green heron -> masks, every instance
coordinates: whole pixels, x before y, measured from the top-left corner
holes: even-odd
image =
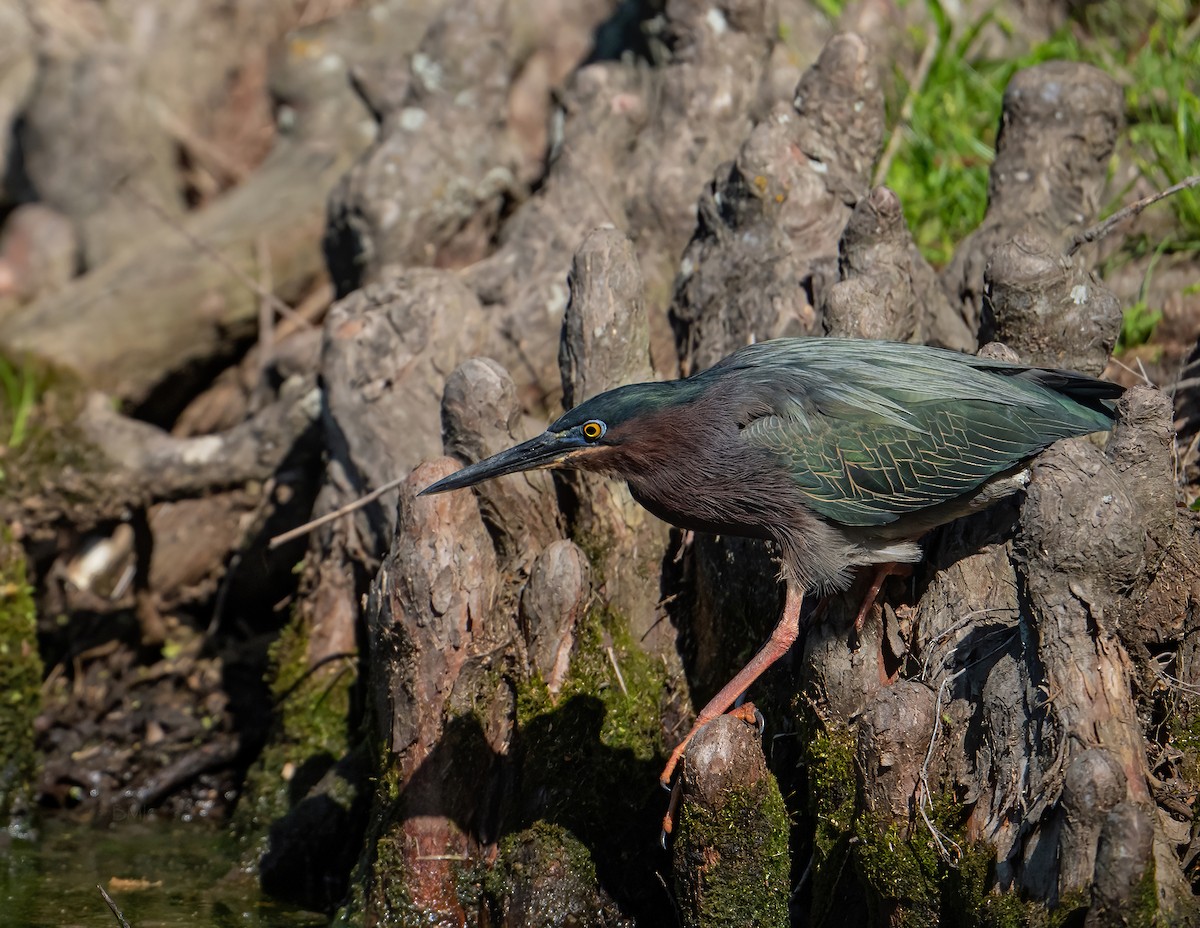
[[[763,648],[699,713],[691,730],[671,754],[661,778],[665,786],[694,732],[727,710],[797,638],[805,591],[827,594],[846,588],[855,567],[913,563],[922,557],[916,541],[929,530],[987,506],[1025,486],[1027,460],[1058,439],[1111,429],[1119,386],[1075,372],[1029,367],[911,344],[834,338],[772,340],[744,347],[707,370],[682,380],[627,385],[595,396],[563,415],[539,436],[458,471],[426,488],[422,494],[465,488],[494,477],[540,468],[569,468],[603,473],[626,480],[634,498],[654,515],[682,529],[769,539],[779,546],[787,597],[782,617]],[[859,625],[878,589],[878,578],[859,616]]]

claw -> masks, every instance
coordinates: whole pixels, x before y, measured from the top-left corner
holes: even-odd
[[[677,780],[672,788],[668,808],[663,820],[660,835],[660,845],[664,851],[667,849],[667,841],[668,835],[672,832],[674,825],[674,818],[678,804],[680,792],[680,784]]]
[[[752,702],[746,702],[741,705],[731,710],[728,714],[756,727],[760,738],[765,727],[765,721],[762,715]]]

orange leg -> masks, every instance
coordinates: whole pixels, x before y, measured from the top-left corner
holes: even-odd
[[[750,685],[777,660],[787,652],[798,636],[800,613],[803,600],[803,590],[789,581],[783,614],[768,641],[742,670],[716,694],[700,712],[688,733],[672,752],[660,777],[660,781],[665,788],[669,788],[672,775],[688,744],[699,729],[725,712]]]
[[[883,583],[894,571],[897,566],[894,562],[877,565],[874,576],[854,621],[854,630],[857,635],[862,631],[866,617],[877,598]]]
[[[873,579],[855,619],[854,628],[856,634],[861,632],[867,615],[876,601],[882,585],[889,576],[907,577],[912,575],[913,570],[912,565],[892,562],[878,565]]]

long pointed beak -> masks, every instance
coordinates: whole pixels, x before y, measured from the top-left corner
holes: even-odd
[[[436,482],[422,490],[419,495],[429,495],[469,487],[492,478],[525,471],[553,467],[560,464],[575,451],[587,446],[574,436],[546,432],[541,435],[469,466]]]

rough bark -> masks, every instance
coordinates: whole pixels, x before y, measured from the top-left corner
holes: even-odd
[[[57,211],[42,204],[33,203],[20,205],[8,216],[0,233],[0,318],[11,312],[21,303],[28,302],[40,295],[63,288],[76,273],[78,261],[76,231],[69,219]]]
[[[1177,565],[1193,563],[1195,527],[1173,509],[1166,408],[1161,396],[1134,391],[1123,401],[1108,455],[1079,440],[1048,452],[1034,469],[1029,496],[948,527],[929,541],[929,561],[910,583],[890,582],[860,636],[850,629],[866,583],[827,603],[807,628],[798,687],[809,708],[795,719],[777,717],[797,694],[780,673],[761,682],[751,695],[767,709],[768,733],[821,731],[820,739],[797,753],[809,768],[796,789],[856,779],[854,791],[809,796],[815,868],[810,902],[814,915],[866,891],[865,917],[897,924],[936,920],[955,910],[970,922],[1000,904],[1031,918],[1038,904],[1088,910],[1091,922],[1114,917],[1188,923],[1196,914],[1178,856],[1181,811],[1168,789],[1151,789],[1153,764],[1170,754],[1144,724],[1162,684],[1154,652],[1180,649],[1191,583],[1156,590],[1165,550]],[[1013,359],[1100,372],[1121,321],[1114,299],[1094,278],[1027,238],[1005,243],[999,219],[1010,208],[1008,237],[1034,219],[1052,226],[1055,243],[1085,218],[1119,126],[1119,101],[1108,82],[1076,89],[1085,116],[1024,106],[1047,81],[1053,98],[1071,88],[1076,66],[1056,66],[1019,73],[1007,100],[1022,113],[1005,115],[1005,158],[996,165],[996,212],[979,236],[994,235],[989,285],[996,324],[1018,344]],[[820,304],[831,332],[895,338],[917,337],[930,277],[904,261],[904,237],[883,190],[860,203],[842,235],[838,278]],[[743,659],[764,637],[772,601],[770,563],[761,546],[697,539],[688,552],[695,602],[682,611],[698,622],[738,619],[732,600],[761,613],[758,635],[741,644]],[[713,308],[713,357],[764,333],[752,320],[779,317],[770,288],[741,288],[748,310],[727,316],[728,300]],[[755,206],[754,245],[780,237],[783,222]],[[696,653],[686,652],[694,674],[721,639],[698,629]],[[704,258],[708,269],[747,246],[717,237]],[[722,190],[722,209],[734,216],[752,185]],[[1062,162],[1072,171],[1073,185],[1055,184],[1046,172]],[[1081,134],[1064,163],[1058,132]],[[948,861],[957,861],[962,874],[942,883]],[[1010,185],[1045,183],[1017,197]],[[949,323],[963,347],[968,329]],[[1001,901],[1014,890],[1032,902]],[[967,255],[984,240],[978,237],[963,245]],[[1152,601],[1154,618],[1139,617]]]
[[[331,771],[297,801],[289,798],[283,769],[322,768],[351,749],[359,716],[349,695],[359,680],[360,604],[396,531],[400,490],[390,491],[348,517],[322,526],[311,534],[296,606],[286,635],[293,647],[275,663],[276,680],[292,680],[276,729],[248,783],[237,824],[248,847],[246,865],[261,866],[264,886],[311,886],[311,893],[296,900],[328,909],[342,900],[330,887],[344,887],[364,833],[362,811],[341,817],[337,828],[315,830],[304,826],[313,811],[331,803],[345,805],[344,794],[351,791],[357,804],[371,794],[362,763],[353,764],[344,777]],[[442,446],[441,397],[449,375],[466,359],[486,349],[485,315],[472,294],[447,272],[416,268],[358,291],[331,307],[326,320],[321,355],[321,381],[326,385],[321,412],[323,442],[328,458],[314,507],[316,516],[328,514],[412,469],[421,460],[437,454]],[[441,724],[439,702],[426,707],[420,718],[433,714],[428,724]],[[509,384],[510,407],[501,413],[502,422],[515,415]],[[495,439],[494,427],[475,443]],[[480,414],[474,422],[495,422],[493,418]],[[541,524],[535,519],[528,523],[535,533]]]
[[[564,318],[560,354],[565,408],[619,385],[656,379],[650,365],[649,333],[644,302],[644,283],[631,241],[615,229],[605,228],[589,233],[576,253],[569,282],[570,298]],[[659,604],[663,597],[660,576],[669,541],[669,528],[635,503],[625,485],[600,477],[579,474],[566,477],[576,496],[572,523],[573,539],[592,555],[599,591],[609,606],[623,614],[635,639],[678,671],[672,631]]]
[[[295,382],[279,400],[228,432],[196,438],[176,438],[159,428],[116,412],[105,395],[89,394],[64,439],[78,443],[72,453],[89,458],[59,472],[54,483],[11,488],[1,502],[7,519],[20,523],[23,534],[34,537],[68,523],[82,529],[120,519],[130,509],[144,509],[157,502],[194,498],[216,491],[266,480],[276,473],[319,416],[320,394],[313,383]]]
[[[447,378],[441,402],[444,448],[446,452],[472,464],[532,436],[541,428],[523,420],[515,386],[505,369],[491,359],[473,358],[464,362]],[[556,507],[547,505],[553,494],[552,478],[547,472],[514,475],[487,482],[476,489],[484,517],[494,532],[500,554],[524,573],[529,572],[531,562],[542,550],[562,536],[561,516]]]
[[[289,30],[311,18],[311,11],[291,0],[274,0],[244,5],[175,4],[164,6],[143,0],[121,0],[102,9],[78,0],[51,0],[37,4],[6,3],[4,36],[20,42],[29,57],[0,54],[0,60],[11,61],[13,78],[23,63],[36,61],[36,77],[26,98],[15,134],[21,146],[20,181],[41,200],[67,214],[78,228],[83,266],[94,268],[124,249],[145,241],[162,222],[146,201],[178,218],[183,215],[185,188],[205,200],[251,173],[269,145],[270,102],[264,88],[269,48]],[[354,0],[345,0],[324,10],[342,13]],[[0,125],[8,131],[5,108],[0,104]]]
[[[1094,219],[1105,183],[1109,161],[1124,125],[1123,97],[1117,81],[1097,68],[1077,62],[1053,61],[1017,72],[1005,92],[995,157],[990,173],[988,210],[982,225],[961,243],[941,279],[952,300],[958,304],[967,327],[985,344],[996,337],[983,314],[985,269],[997,248],[1019,233],[1033,233],[1061,249],[1073,235]]]
[[[754,727],[733,716],[726,714],[701,730],[689,746],[680,776],[679,824],[672,851],[674,871],[683,924],[689,928],[726,924],[787,927],[790,882],[786,811],[774,777],[769,772]]]
[[[962,351],[974,349],[974,339],[936,283],[936,274],[918,251],[906,226],[898,197],[886,187],[878,187],[857,202],[840,239],[838,281],[825,291],[821,304],[826,334],[844,337],[873,338],[926,343]]]
[[[1122,311],[1114,294],[1083,267],[1029,232],[1024,232],[996,247],[984,276],[985,295],[984,312],[993,336],[1033,364],[1076,370],[1098,376],[1104,371],[1121,326]]]
[[[17,199],[18,189],[10,169],[10,163],[14,154],[12,140],[12,125],[18,115],[24,108],[36,78],[36,57],[32,31],[24,10],[15,0],[0,4],[0,136],[4,141],[0,146],[0,205],[4,205]]]
[[[598,225],[611,224],[635,240],[645,281],[654,365],[664,374],[673,373],[677,360],[662,313],[677,271],[679,253],[694,230],[696,191],[722,160],[731,157],[752,124],[776,27],[768,4],[758,0],[716,8],[696,0],[673,0],[666,5],[660,27],[670,48],[656,68],[631,60],[593,62],[577,72],[562,93],[545,183],[504,226],[498,251],[464,272],[486,305],[497,304],[503,333],[523,362],[511,370],[529,404],[554,408],[560,383],[557,365],[558,325],[569,295],[563,283],[574,253],[588,233]]]
[[[670,313],[678,344],[690,370],[704,369],[748,340],[815,333],[820,325],[810,301],[815,269],[823,263],[832,264],[839,239],[855,203],[867,193],[871,166],[879,151],[883,130],[883,99],[866,44],[856,35],[844,34],[833,38],[798,84],[793,103],[778,103],[743,143],[733,166],[723,167],[701,199],[699,224],[684,255]]]
[[[374,672],[370,681],[372,713],[383,734],[394,798],[376,811],[370,851],[374,865],[364,889],[363,917],[370,922],[419,917],[447,924],[465,923],[464,901],[459,898],[455,857],[476,854],[481,835],[495,834],[495,783],[511,727],[512,692],[493,675],[507,642],[513,639],[512,617],[495,609],[502,584],[495,551],[473,494],[452,494],[418,499],[418,490],[456,469],[454,461],[443,459],[415,468],[404,487],[395,543],[372,587],[367,608],[368,636]]]
[[[301,297],[324,273],[317,247],[324,219],[324,193],[374,134],[365,110],[349,88],[344,58],[359,35],[352,29],[339,32],[337,19],[299,34],[276,60],[271,79],[272,89],[288,102],[293,119],[253,177],[205,209],[172,222],[143,204],[160,202],[151,194],[125,195],[137,206],[138,227],[154,229],[146,244],[120,252],[74,283],[21,309],[0,325],[0,342],[8,352],[33,354],[70,371],[86,384],[138,405],[168,378],[232,353],[234,341],[254,332],[262,299],[246,281],[258,281],[269,274],[277,297],[288,303]]]
[[[335,189],[330,202],[330,224],[324,244],[340,294],[377,280],[385,268],[420,265],[463,266],[485,257],[503,209],[528,197],[528,187],[541,175],[550,93],[586,55],[593,27],[612,12],[615,4],[559,0],[553,3],[517,2],[504,4],[459,0],[439,12],[409,61],[399,55],[383,68],[378,80],[359,81],[362,94],[380,123],[379,138]],[[398,19],[391,29],[411,30],[411,24]]]
[[[407,911],[462,924],[480,903],[462,894],[449,864],[428,861],[431,854],[461,853],[480,863],[498,855],[493,873],[513,876],[505,882],[485,881],[482,906],[505,924],[527,924],[541,910],[526,877],[517,876],[529,855],[565,848],[579,862],[561,870],[562,903],[589,924],[613,923],[615,908],[587,872],[621,873],[619,903],[658,912],[664,900],[647,901],[654,886],[628,842],[650,841],[659,792],[648,774],[659,751],[666,675],[645,634],[655,616],[665,530],[651,536],[615,516],[622,510],[614,486],[557,488],[546,473],[516,475],[483,484],[474,493],[415,499],[412,494],[452,468],[445,462],[419,466],[404,486],[391,552],[374,581],[369,612],[371,720],[388,749],[380,760],[391,788],[376,792],[377,820],[368,837],[361,890],[350,911],[367,919],[408,905]],[[610,229],[588,238],[576,261],[575,295],[563,336],[564,375],[575,389],[603,389],[609,375],[602,365],[624,353],[622,345],[640,345],[624,363],[649,372],[644,307],[637,295],[641,279],[628,241]],[[464,363],[446,380],[441,420],[446,450],[473,462],[537,431],[521,420],[514,383],[497,363],[477,358]],[[614,789],[626,789],[633,802],[619,811],[602,799]],[[597,538],[598,525],[611,533],[585,550],[562,536]],[[582,845],[566,844],[547,824],[568,829]],[[588,783],[589,800],[580,802],[579,783]],[[549,877],[532,873],[536,886]],[[627,565],[612,557],[624,550]]]
[[[131,518],[104,540],[116,564],[139,563],[138,589],[123,601],[153,634],[154,606],[225,597],[212,552],[224,550],[245,586],[276,591],[252,569],[288,490],[323,516],[405,472],[404,486],[309,534],[290,622],[272,651],[273,732],[248,782],[238,814],[248,862],[273,892],[326,911],[345,901],[344,923],[547,924],[787,923],[865,924],[1192,923],[1200,831],[1191,808],[1200,757],[1193,692],[1199,684],[1200,523],[1176,507],[1170,414],[1161,393],[1130,391],[1108,444],[1065,442],[1032,463],[1029,492],[932,534],[913,576],[889,580],[860,635],[851,627],[867,582],[806,612],[804,640],[753,687],[766,735],[731,717],[705,728],[686,755],[671,863],[654,849],[666,798],[656,783],[666,749],[686,731],[694,709],[752,655],[779,616],[781,593],[769,544],[667,533],[613,483],[532,472],[435,498],[416,495],[432,480],[537,433],[565,405],[622,383],[697,369],[754,338],[821,331],[975,347],[976,329],[915,252],[894,194],[868,185],[883,120],[874,56],[858,36],[838,36],[799,82],[795,103],[777,100],[797,69],[775,40],[774,3],[670,0],[659,18],[629,3],[645,57],[606,60],[607,38],[556,98],[544,177],[537,123],[602,5],[462,2],[440,12],[433,30],[375,16],[349,33],[310,33],[284,51],[276,85],[301,137],[284,139],[314,191],[378,123],[380,143],[347,175],[332,205],[331,252],[347,290],[319,331],[302,331],[290,347],[264,343],[228,377],[240,400],[197,404],[171,435],[91,402],[84,431],[117,465],[111,482],[82,467],[65,493],[18,509],[33,547],[59,544],[47,528]],[[1056,249],[1088,213],[1118,126],[1112,86],[1076,65],[1018,74],[1008,99],[990,217],[956,264],[970,305],[986,289],[988,330],[1012,343],[983,349],[992,356],[1099,371],[1119,320],[1107,291]],[[148,802],[247,749],[236,736],[170,755],[159,771],[121,779],[131,746],[93,770],[87,740],[59,729],[43,793],[65,799],[85,777]],[[132,400],[223,343],[183,312],[179,339],[137,356],[72,345]],[[85,700],[115,666],[121,694],[86,718],[105,740],[127,711],[157,739],[136,663],[75,666]],[[113,572],[82,588],[93,561],[77,544],[48,573],[72,608],[101,612]],[[303,454],[316,416],[327,460],[319,489]],[[313,111],[305,106],[310,65],[334,82]],[[327,67],[361,38],[353,70]],[[679,350],[666,322],[672,279]],[[248,331],[250,309],[220,333]],[[70,690],[64,668],[47,691]]]

